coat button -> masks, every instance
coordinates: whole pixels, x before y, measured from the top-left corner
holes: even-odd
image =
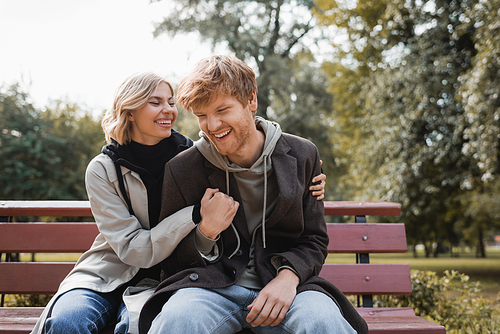
[[[238,250],[236,254],[234,255],[238,256],[242,256],[243,252],[242,250]]]
[[[199,274],[193,273],[189,275],[189,279],[192,281],[194,281],[198,280],[199,276],[197,275]]]

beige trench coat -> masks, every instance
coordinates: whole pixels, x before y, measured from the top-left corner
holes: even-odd
[[[46,307],[38,321],[32,333],[41,334],[49,310],[59,295],[72,289],[79,288],[85,288],[100,292],[110,292],[129,281],[136,275],[140,268],[148,268],[157,264],[169,256],[178,244],[195,226],[192,220],[192,206],[183,209],[164,219],[156,226],[150,230],[148,214],[147,191],[138,173],[132,171],[124,167],[121,168],[126,189],[136,216],[131,216],[119,189],[115,166],[111,159],[106,154],[100,154],[89,163],[86,173],[86,186],[92,211],[100,232],[90,249],[81,256],[74,268],[62,282],[57,292]],[[130,316],[131,332],[133,333],[137,319],[133,319],[140,309],[146,298],[140,292],[151,293],[151,289],[139,288],[125,291],[126,296],[126,303]],[[131,311],[130,306],[136,308]],[[133,302],[138,299],[138,303]]]

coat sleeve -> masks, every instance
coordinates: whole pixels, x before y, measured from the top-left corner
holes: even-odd
[[[314,150],[301,150],[301,152],[309,152],[309,156],[303,162],[303,168],[297,169],[303,173],[304,184],[302,188],[304,191],[296,196],[301,196],[302,208],[303,231],[291,244],[288,250],[274,255],[271,259],[276,259],[276,255],[283,258],[288,262],[298,275],[302,284],[310,277],[319,275],[320,271],[328,253],[327,249],[328,241],[328,237],[326,225],[324,218],[324,205],[323,201],[318,201],[311,193],[308,188],[312,181],[313,177],[321,172],[321,166],[317,150],[314,146]],[[278,264],[274,263],[275,268]]]
[[[150,230],[145,227],[137,217],[130,214],[125,203],[119,195],[115,184],[111,182],[108,173],[115,173],[113,168],[106,169],[107,158],[95,159],[89,163],[86,173],[86,187],[92,211],[99,230],[121,261],[129,265],[144,268],[152,267],[170,255],[178,244],[195,226],[192,220],[192,207],[186,207],[162,219],[157,226]],[[144,196],[144,200],[139,202],[147,203],[147,196],[145,188],[142,193],[135,190],[144,188],[139,178],[137,187],[129,184],[129,189],[134,189],[134,193],[128,195],[132,198],[136,196]]]
[[[190,207],[200,201],[206,188],[205,185],[198,183],[196,177],[179,180],[179,177],[174,177],[172,170],[179,170],[180,168],[174,161],[170,161],[165,167],[162,194],[162,202],[160,215],[160,219],[164,219],[185,207]],[[180,241],[170,257],[166,258],[161,264],[164,271],[168,276],[184,268],[201,265],[205,265],[206,261],[200,253],[196,245],[196,228]],[[189,194],[184,193],[182,189],[189,189]],[[197,193],[195,189],[199,190]]]

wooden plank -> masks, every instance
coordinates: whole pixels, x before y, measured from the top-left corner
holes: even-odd
[[[370,333],[384,334],[387,333],[407,333],[420,334],[424,333],[433,334],[446,334],[445,327],[429,321],[420,317],[416,316],[412,308],[406,307],[399,307],[397,308],[355,308],[358,312],[366,321],[368,325]]]
[[[412,292],[409,264],[325,264],[320,272],[320,276],[335,284],[344,294],[351,295],[410,295]]]
[[[97,225],[92,222],[85,223],[82,222],[78,223],[0,223],[0,252],[7,253],[49,253],[53,252],[60,253],[76,253],[83,252],[89,249],[98,233]]]
[[[0,216],[41,216],[64,217],[92,217],[92,213],[90,207],[89,201],[56,201],[52,200],[48,201],[4,201],[0,200]]]
[[[70,216],[81,217],[92,217],[89,201],[57,201],[53,200],[49,201],[4,201],[0,200],[0,216],[41,216],[66,217]],[[324,201],[325,211],[325,215],[337,216],[358,215],[400,215],[401,209],[400,204],[388,202],[369,202],[347,201]]]
[[[388,307],[379,307],[375,308],[365,307],[359,307],[355,309],[363,318],[376,316],[379,317],[384,316],[388,317],[405,316],[415,316],[414,310],[410,307],[396,307],[392,308]]]
[[[411,294],[411,285],[409,269],[409,265],[403,264],[325,264],[319,275],[334,283],[344,294]],[[0,293],[28,293],[50,294],[56,291],[60,283],[73,267],[75,263],[55,263],[5,262],[0,264]],[[36,281],[32,277],[37,277]]]
[[[330,253],[405,253],[407,250],[405,228],[404,224],[384,224],[362,223],[333,223],[327,224],[328,234],[330,239],[328,249]]]
[[[0,333],[4,334],[9,333],[21,334],[22,333],[30,333],[36,323],[37,319],[41,314],[44,308],[40,307],[14,307],[12,308],[0,308]]]
[[[398,333],[413,334],[420,334],[424,333],[429,334],[446,334],[446,329],[442,326],[417,316],[397,316],[395,317],[369,317],[365,318],[369,329],[369,333],[378,334],[394,334]]]
[[[52,294],[56,292],[61,282],[74,266],[76,264],[67,262],[53,263],[19,262],[4,262],[0,264],[0,294]]]
[[[400,215],[401,211],[401,205],[397,203],[385,202],[369,202],[347,201],[324,201],[325,215],[330,216],[341,216],[364,215],[380,216],[383,215]]]
[[[96,224],[91,222],[81,223],[0,223],[0,252],[82,252],[88,250],[98,232]],[[355,223],[349,224],[327,224],[330,241],[328,248],[330,253],[402,253],[407,251],[405,230],[403,224],[375,224]]]
[[[411,308],[356,308],[360,314],[367,322],[371,333],[376,333],[380,334],[385,333],[420,333],[445,334],[444,327],[415,316]],[[28,334],[33,327],[43,310],[41,307],[28,307],[24,308],[0,308],[0,333],[15,333],[17,334],[24,333]]]

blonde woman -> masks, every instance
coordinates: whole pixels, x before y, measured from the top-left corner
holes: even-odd
[[[200,206],[190,206],[160,221],[159,214],[164,165],[177,154],[193,145],[192,140],[173,129],[178,113],[175,105],[173,88],[167,81],[153,73],[141,73],[129,77],[119,86],[115,94],[113,105],[105,114],[102,124],[108,145],[104,146],[102,152],[89,163],[86,173],[86,187],[92,211],[100,233],[89,250],[83,254],[73,269],[60,285],[59,290],[49,303],[35,326],[33,333],[95,333],[107,326],[115,326],[114,333],[137,333],[137,322],[140,308],[160,280],[160,271],[158,263],[169,256],[180,241],[196,227],[194,220],[200,219]],[[229,212],[226,219],[232,219],[233,208],[228,204],[213,201],[203,208],[209,213],[210,205]],[[320,198],[324,197],[324,174],[316,179],[321,183],[310,189]]]

